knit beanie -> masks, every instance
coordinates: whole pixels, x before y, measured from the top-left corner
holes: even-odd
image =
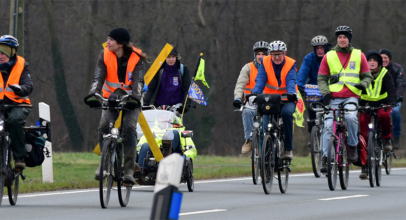
[[[336,32],[335,34],[338,39],[339,34],[340,35],[345,35],[349,40],[349,42],[351,42],[352,34],[351,34],[347,32],[343,32],[345,31],[341,32]]]
[[[254,52],[256,56],[258,53],[259,52],[263,52],[266,56],[268,52],[268,50],[266,49],[256,49],[258,50],[254,50],[256,51]]]
[[[381,49],[380,52],[380,54],[384,54],[388,56],[391,61],[392,59],[391,51],[388,49]]]
[[[382,58],[378,52],[379,51],[373,50],[371,50],[367,52],[366,57],[368,61],[371,57],[372,58],[377,61],[379,66],[382,66]]]
[[[11,57],[15,54],[15,48],[13,48],[5,44],[0,44],[0,52],[4,53],[4,54],[10,58]]]
[[[176,48],[177,47],[173,47],[172,51],[168,54],[171,55],[178,56],[179,54]]]
[[[116,28],[112,30],[108,36],[112,38],[116,41],[121,44],[129,44],[130,40],[130,35],[129,31],[125,28],[119,27],[121,28]]]

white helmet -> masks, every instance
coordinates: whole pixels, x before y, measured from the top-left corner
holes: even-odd
[[[268,42],[263,41],[259,41],[255,43],[253,47],[253,50],[254,52],[259,49],[268,50],[269,44]]]
[[[318,35],[314,37],[311,41],[311,45],[314,46],[323,46],[328,44],[328,41],[326,37],[322,35]]]
[[[269,50],[270,52],[277,51],[281,51],[285,52],[287,51],[287,47],[285,43],[282,41],[276,40],[278,41],[274,41],[269,44]]]

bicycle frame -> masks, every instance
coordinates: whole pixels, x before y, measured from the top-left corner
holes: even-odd
[[[344,115],[344,109],[340,110],[341,109],[332,109],[333,113],[333,135],[336,137],[337,141],[336,153],[335,157],[339,167],[349,166],[351,164],[347,161],[342,161],[339,153],[344,154],[344,149],[341,149],[343,137],[345,138],[345,153],[348,152],[347,135],[344,133],[347,132],[343,129],[345,129],[344,120],[345,120]],[[338,120],[336,116],[336,115],[336,111],[338,111]],[[344,108],[345,105],[341,107]]]

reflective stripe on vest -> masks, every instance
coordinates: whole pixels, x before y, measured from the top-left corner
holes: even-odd
[[[286,77],[288,73],[296,62],[295,60],[287,56],[285,56],[285,63],[283,67],[282,68],[280,76],[281,81],[281,85],[279,87],[277,78],[276,77],[275,71],[274,71],[270,55],[269,55],[263,58],[263,65],[267,74],[267,80],[264,91],[262,92],[269,94],[280,94],[287,93],[286,84]]]
[[[109,51],[107,47],[104,50],[104,62],[107,68],[107,75],[102,89],[103,93],[103,97],[108,98],[111,92],[114,92],[118,88],[128,91],[130,91],[132,82],[133,72],[136,66],[140,59],[141,58],[137,55],[142,53],[142,51],[134,47],[133,48],[138,54],[132,52],[127,64],[126,75],[124,83],[119,82],[118,75],[118,69],[117,58],[114,52]]]
[[[361,82],[359,76],[361,65],[361,51],[357,49],[353,49],[349,58],[347,67],[344,69],[341,63],[336,51],[329,51],[326,55],[327,61],[330,71],[331,76],[338,75],[339,79],[338,83],[330,84],[328,89],[332,92],[339,92],[343,89],[345,84],[354,94],[361,95],[362,91],[353,86]]]
[[[250,67],[250,75],[249,80],[245,86],[244,89],[244,93],[247,94],[251,94],[255,85],[255,81],[258,71],[258,70],[255,66],[253,62],[251,62],[249,63]]]
[[[363,94],[361,95],[361,99],[368,101],[378,101],[384,99],[388,96],[387,92],[383,93],[385,94],[380,94],[381,92],[383,82],[382,84],[382,82],[384,77],[388,71],[385,67],[382,67],[382,68],[379,75],[378,76],[374,81],[374,87],[372,87],[372,82],[366,90],[367,94]]]
[[[8,79],[6,85],[4,85],[4,81],[1,73],[0,76],[0,85],[2,86],[0,89],[0,99],[4,99],[4,95],[5,96],[14,102],[19,103],[24,103],[31,104],[30,99],[27,97],[22,97],[15,94],[13,90],[8,86],[11,85],[19,84],[22,73],[24,69],[25,59],[22,57],[17,55],[16,63],[11,71]]]

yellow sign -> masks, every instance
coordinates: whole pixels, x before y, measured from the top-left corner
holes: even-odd
[[[156,161],[158,162],[163,159],[163,156],[157,144],[149,126],[142,111],[141,112],[139,116],[138,121],[138,122],[140,125],[145,137],[146,137],[147,141],[152,152],[154,156]]]
[[[167,43],[162,50],[151,66],[146,73],[144,77],[144,83],[148,85],[158,71],[161,66],[164,62],[173,48],[173,46]]]

